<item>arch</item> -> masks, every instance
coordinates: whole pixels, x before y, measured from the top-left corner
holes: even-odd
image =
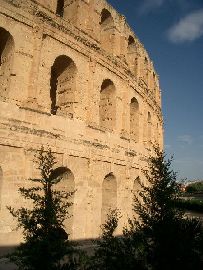
[[[158,121],[156,124],[155,140],[156,143],[159,147],[160,133],[160,127]]]
[[[10,79],[12,71],[14,55],[14,40],[10,33],[6,30],[5,29],[0,27],[0,87],[1,85],[0,92],[0,99],[3,100],[4,100],[9,97],[8,96],[10,81]]]
[[[137,100],[134,96],[131,100],[130,107],[130,134],[131,138],[137,142],[139,141],[139,105]]]
[[[149,62],[147,57],[145,56],[143,60],[143,61],[142,76],[144,81],[147,86],[148,83],[148,66]]]
[[[101,224],[105,224],[104,223],[106,220],[107,214],[108,214],[110,209],[115,209],[117,206],[117,186],[116,177],[112,174],[114,173],[108,173],[110,174],[106,175],[103,181],[102,186],[102,200],[101,219]]]
[[[72,118],[74,113],[75,92],[76,88],[76,79],[77,69],[75,64],[72,59],[64,55],[61,55],[56,58],[54,63],[51,69],[50,92],[51,104],[51,114],[69,116],[67,117]]]
[[[148,112],[147,119],[147,139],[149,143],[151,140],[152,131],[151,128],[152,130],[152,125],[151,114],[152,113]]]
[[[114,22],[113,18],[111,14],[107,9],[103,9],[101,13],[101,22],[100,20],[101,31],[100,40],[102,48],[110,53],[114,52],[113,51],[113,47],[114,29]]]
[[[154,90],[153,88],[154,93],[154,97],[156,101],[157,99],[159,89],[158,91],[159,88],[158,81],[158,80],[157,76],[155,72],[153,72],[153,86]]]
[[[139,186],[140,178],[138,175],[134,180],[133,185],[133,189],[132,190],[133,194],[137,195],[137,193],[139,189],[140,185]]]
[[[132,72],[132,73],[136,75],[138,66],[138,62],[137,47],[136,43],[134,38],[130,35],[128,39],[127,55],[127,59],[130,69]]]
[[[60,176],[61,176],[61,180],[60,181],[56,186],[56,188],[62,191],[68,192],[72,192],[75,191],[75,185],[74,176],[71,170],[65,167],[59,167],[54,170],[54,174],[55,173]],[[74,213],[74,194],[69,198],[69,202],[73,204],[68,208],[69,212],[69,218],[67,218],[64,222],[65,227],[66,231],[69,235],[69,236],[71,239],[73,235],[73,231]]]
[[[56,14],[60,16],[61,17],[63,17],[64,13],[64,0],[57,0],[57,3]]]
[[[102,128],[106,128],[110,130],[112,130],[115,128],[116,120],[116,96],[115,98],[116,91],[114,83],[111,80],[107,79],[105,80],[104,80],[101,86],[100,94],[99,113],[100,121],[100,125]]]
[[[136,49],[135,39],[130,35],[128,39],[128,50],[129,52],[133,52],[137,50]]]
[[[129,36],[128,40],[128,44],[127,51],[128,55],[130,56],[134,55],[132,56],[135,57],[137,53],[137,46],[135,40],[132,36]]]
[[[133,207],[134,205],[134,201],[135,197],[139,197],[139,193],[138,192],[140,189],[140,183],[139,185],[140,181],[140,177],[138,176],[134,179],[133,183],[132,192],[132,205]],[[132,206],[132,215],[132,216],[137,217],[139,216],[135,213],[135,212]]]
[[[153,80],[153,86],[155,86],[156,75],[154,71],[152,72]]]

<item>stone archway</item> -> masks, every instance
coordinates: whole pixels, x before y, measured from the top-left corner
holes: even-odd
[[[129,36],[128,40],[127,55],[127,60],[132,73],[135,75],[137,74],[138,64],[138,59],[137,46],[135,40],[132,36]]]
[[[115,128],[116,122],[116,89],[112,81],[108,79],[107,79],[103,81],[100,92],[99,114],[100,118],[100,126],[109,130],[113,130]]]
[[[105,224],[104,223],[106,220],[107,214],[108,214],[110,209],[115,209],[117,206],[117,186],[116,177],[111,173],[107,175],[106,175],[103,181],[102,186],[102,200],[101,219],[101,224]]]
[[[135,178],[133,184],[133,189],[132,190],[133,194],[137,194],[138,191],[140,186],[139,184],[140,180],[140,177],[139,176]]]
[[[59,172],[58,173],[62,178],[60,182],[56,185],[56,189],[67,192],[71,192],[75,191],[75,185],[74,176],[71,170],[65,167],[60,167],[54,170]],[[69,198],[69,202],[73,204],[69,207],[69,218],[66,219],[64,223],[66,232],[68,233],[70,238],[72,238],[74,229],[73,227],[74,221],[74,195]]]
[[[111,14],[107,9],[103,9],[101,13],[101,19],[100,23],[101,31],[100,39],[101,45],[102,48],[110,53],[114,52],[113,51],[114,39],[114,22],[113,18]]]
[[[136,98],[132,98],[131,100],[130,107],[130,135],[131,139],[132,139],[136,142],[140,141],[139,140],[139,106],[138,102]]]
[[[76,79],[77,69],[75,64],[72,59],[64,55],[60,55],[62,56],[57,57],[51,69],[50,91],[51,105],[51,114],[58,115],[69,116],[67,117],[72,118],[74,114],[75,90],[76,92]]]
[[[63,17],[64,13],[64,0],[57,0],[57,3],[56,14],[60,16],[61,17]]]
[[[149,62],[147,57],[144,57],[142,60],[142,76],[143,80],[148,87],[148,76]]]
[[[148,112],[147,119],[147,141],[150,142],[151,142],[152,136],[152,125],[151,114],[152,113]]]
[[[138,176],[134,179],[133,183],[132,192],[132,216],[137,217],[138,217],[138,216],[133,209],[134,201],[135,197],[139,197],[138,191],[140,190],[140,186],[139,181],[140,183],[140,177]]]
[[[3,100],[4,100],[8,98],[10,81],[11,76],[12,72],[13,63],[14,55],[14,40],[10,33],[6,30],[5,29],[0,27],[0,75],[0,99]]]

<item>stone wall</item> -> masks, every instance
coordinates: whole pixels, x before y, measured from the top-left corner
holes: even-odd
[[[57,166],[68,168],[60,187],[67,190],[77,189],[71,211],[73,215],[66,225],[73,239],[86,239],[98,237],[101,224],[104,220],[109,207],[118,207],[123,214],[117,233],[120,233],[125,220],[132,214],[131,206],[133,194],[137,189],[137,180],[145,163],[146,158],[151,152],[153,142],[163,146],[163,125],[161,109],[161,100],[158,77],[154,69],[153,64],[143,46],[127,24],[124,17],[119,14],[104,0],[66,0],[62,1],[32,0],[0,0],[0,154],[0,246],[11,246],[17,244],[22,238],[21,233],[15,230],[15,222],[6,208],[7,205],[18,207],[28,203],[20,197],[17,190],[21,186],[29,186],[29,178],[36,176],[37,172],[33,161],[35,153],[42,145],[51,147],[57,158]]]

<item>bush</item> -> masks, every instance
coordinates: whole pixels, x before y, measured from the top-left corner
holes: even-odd
[[[185,191],[189,193],[198,193],[203,192],[203,182],[195,182],[197,183],[192,183],[187,186],[186,187]]]

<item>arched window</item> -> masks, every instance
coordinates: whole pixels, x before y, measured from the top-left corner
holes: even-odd
[[[56,14],[60,16],[61,17],[63,17],[64,11],[64,0],[58,0],[57,3],[57,5]]]
[[[129,36],[128,41],[128,53],[131,54],[129,53],[133,54],[131,53],[136,53],[137,50],[135,40],[132,36]]]
[[[155,142],[159,145],[160,139],[160,127],[158,121],[156,124],[155,138]]]
[[[135,197],[138,197],[139,195],[138,193],[140,189],[140,178],[139,176],[135,178],[133,182],[132,193],[132,205],[134,205],[134,201]],[[137,217],[138,217],[138,216],[132,208],[132,216]]]
[[[101,13],[101,19],[100,23],[101,27],[101,38],[100,36],[101,46],[102,48],[110,53],[114,52],[113,51],[113,47],[114,29],[114,23],[113,18],[111,14],[107,9],[103,9]]]
[[[133,74],[136,74],[137,72],[137,67],[138,69],[137,64],[138,59],[137,50],[137,45],[136,47],[135,39],[131,36],[130,35],[128,39],[127,56],[127,60],[130,68]]]
[[[115,176],[111,173],[107,175],[106,176],[103,181],[102,188],[102,201],[101,218],[101,222],[103,225],[106,220],[107,214],[108,214],[110,209],[115,209],[117,206],[117,184]]]
[[[65,167],[60,167],[56,169],[53,171],[57,171],[57,174],[61,176],[62,178],[61,180],[56,186],[57,189],[62,191],[69,192],[73,192],[75,191],[75,187],[74,176],[70,169],[69,169]],[[73,230],[74,214],[74,194],[69,198],[69,202],[73,204],[68,208],[69,214],[69,218],[66,219],[64,223],[65,227],[66,233],[68,233],[70,238],[72,238],[73,234]]]
[[[155,72],[153,72],[152,77],[152,89],[154,96],[155,98],[156,96],[156,81],[155,83],[156,77]]]
[[[135,178],[133,184],[133,191],[132,189],[133,194],[137,195],[138,189],[139,191],[140,186],[139,181],[140,183],[140,177],[139,176]]]
[[[142,74],[143,72],[142,76],[145,83],[148,84],[148,60],[146,56],[143,61],[144,61],[143,63],[143,67]]]
[[[151,139],[152,135],[151,132],[152,134],[152,130],[150,129],[152,129],[151,114],[152,113],[148,112],[147,121],[147,136],[148,142],[151,142],[152,137]]]
[[[99,114],[100,118],[100,126],[107,129],[112,130],[115,128],[116,120],[116,99],[115,95],[116,90],[114,85],[112,81],[108,79],[103,81],[100,92]]]
[[[62,55],[62,56],[57,57],[51,69],[51,79],[50,83],[51,89],[50,88],[51,108],[51,114],[69,116],[67,117],[72,118],[74,113],[75,92],[76,86],[76,77],[77,69],[73,61],[73,60],[66,56]]]
[[[139,141],[139,106],[138,102],[136,98],[132,98],[131,100],[130,107],[130,134],[131,138],[137,142]]]
[[[8,96],[10,80],[11,75],[12,71],[13,62],[14,54],[14,42],[13,38],[10,33],[3,28],[0,27],[0,99],[3,100],[4,100],[9,97]]]

